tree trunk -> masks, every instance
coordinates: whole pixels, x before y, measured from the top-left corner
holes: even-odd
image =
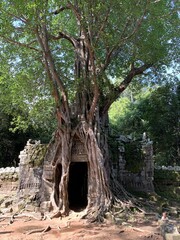
[[[101,117],[101,127],[100,124],[100,120],[95,122],[93,126],[88,123],[84,119],[80,119],[79,123],[72,130],[68,129],[62,131],[59,129],[57,130],[49,147],[46,158],[49,162],[50,158],[52,163],[48,162],[54,167],[54,174],[53,181],[51,184],[52,192],[51,197],[51,201],[53,208],[55,212],[59,211],[63,214],[67,215],[69,212],[69,205],[68,186],[70,174],[70,166],[72,158],[73,150],[73,144],[78,141],[82,144],[84,153],[87,157],[87,201],[86,210],[88,218],[92,220],[99,220],[104,213],[104,212],[108,210],[111,205],[112,201],[112,194],[110,188],[110,172],[108,151],[107,142],[107,133],[104,131],[105,127],[105,121]],[[101,129],[101,132],[98,130]]]
[[[73,103],[70,103],[65,87],[62,81],[59,77],[52,58],[49,48],[46,28],[43,27],[44,35],[38,35],[40,43],[45,52],[44,64],[49,77],[52,81],[54,88],[54,92],[57,110],[58,128],[50,145],[45,160],[46,167],[50,164],[53,169],[53,178],[50,180],[44,177],[44,186],[45,192],[52,192],[51,197],[51,201],[54,211],[60,212],[66,215],[69,213],[70,204],[69,203],[70,198],[69,194],[70,170],[72,164],[73,148],[76,141],[79,141],[82,146],[84,153],[87,157],[87,203],[86,208],[88,218],[92,220],[99,220],[110,207],[114,199],[114,195],[111,191],[112,181],[110,182],[110,164],[107,140],[107,135],[108,117],[107,112],[112,100],[103,96],[101,92],[97,79],[101,77],[97,69],[93,50],[90,44],[89,39],[84,32],[84,30],[80,31],[80,37],[78,40],[62,34],[60,36],[67,39],[73,44],[75,51],[75,71],[76,89],[76,98]]]

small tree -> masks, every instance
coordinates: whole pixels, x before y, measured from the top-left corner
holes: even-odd
[[[159,67],[163,64],[168,64],[175,56],[174,46],[176,42],[176,26],[178,18],[175,1],[163,1],[141,0],[121,1],[113,0],[108,2],[102,1],[61,1],[61,6],[57,0],[41,1],[14,1],[2,1],[0,8],[1,14],[0,20],[1,26],[0,37],[5,44],[4,48],[12,64],[14,73],[20,72],[24,69],[34,69],[35,79],[40,85],[38,76],[46,73],[51,85],[52,94],[55,100],[58,128],[54,138],[56,146],[54,153],[54,165],[62,164],[62,174],[59,186],[59,200],[56,204],[57,209],[65,213],[69,212],[68,191],[69,168],[71,161],[71,150],[74,139],[78,138],[84,145],[88,158],[88,204],[87,209],[90,216],[95,218],[103,213],[111,206],[114,196],[110,187],[110,174],[109,157],[107,141],[108,110],[111,105],[127,87],[135,77],[149,71],[152,66]],[[117,83],[112,79],[121,76],[121,82]],[[42,64],[43,69],[39,66],[38,61]]]

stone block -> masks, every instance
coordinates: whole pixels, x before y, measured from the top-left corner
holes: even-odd
[[[35,210],[35,206],[31,205],[26,205],[25,210],[30,212],[34,212]]]
[[[172,234],[169,233],[165,234],[165,240],[180,240],[180,234]]]
[[[2,208],[7,208],[11,205],[12,205],[13,200],[5,200],[1,205]]]
[[[1,211],[3,214],[10,213],[14,212],[12,211],[14,210],[10,207],[11,208],[2,208]]]

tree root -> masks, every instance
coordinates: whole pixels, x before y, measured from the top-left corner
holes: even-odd
[[[43,219],[41,218],[39,218],[32,215],[34,214],[22,214],[15,217],[18,218],[22,218],[26,217],[30,219],[34,219],[40,221]]]
[[[55,213],[51,216],[50,215],[50,219],[57,218],[63,219],[62,218],[62,213],[59,211]]]
[[[25,233],[27,234],[25,235],[29,235],[35,233],[43,233],[47,232],[51,230],[51,227],[49,226],[45,227],[47,228],[35,229],[34,229]]]

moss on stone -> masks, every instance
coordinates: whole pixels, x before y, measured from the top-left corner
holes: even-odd
[[[42,166],[44,159],[47,149],[47,145],[43,144],[42,144],[35,146],[30,157],[29,164],[30,164],[34,167],[38,167]]]

